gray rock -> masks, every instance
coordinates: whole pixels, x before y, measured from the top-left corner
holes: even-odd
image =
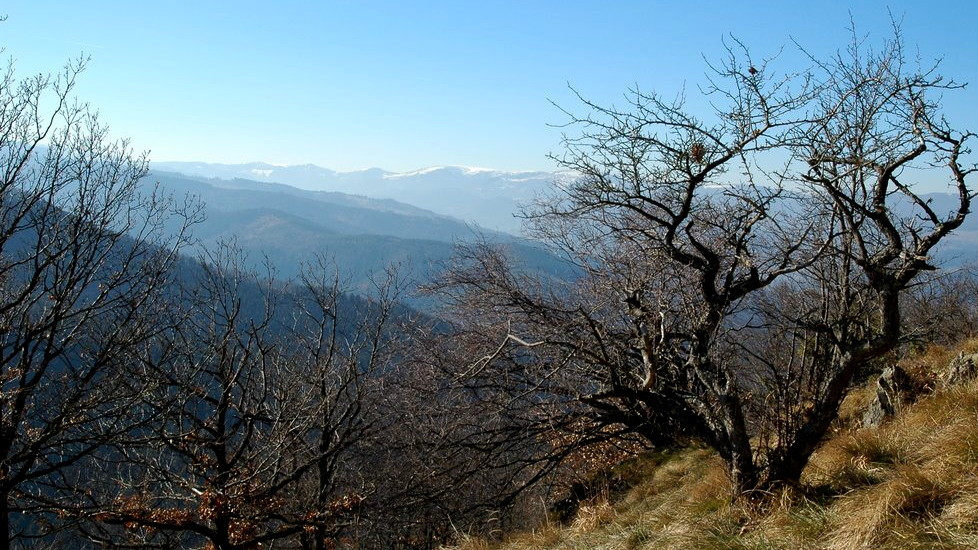
[[[877,381],[876,395],[863,417],[863,428],[876,427],[880,425],[888,418],[892,417],[908,403],[913,384],[911,379],[901,367],[897,366],[885,368]]]
[[[967,354],[961,353],[953,360],[949,364],[945,372],[941,377],[941,386],[945,388],[950,387],[965,382],[974,378],[978,373],[978,354]]]

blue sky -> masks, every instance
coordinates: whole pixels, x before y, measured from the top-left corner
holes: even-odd
[[[697,2],[536,0],[294,1],[259,2],[175,1],[158,2],[7,0],[0,9],[8,17],[0,26],[0,42],[22,75],[57,70],[69,58],[85,53],[92,58],[77,95],[98,108],[116,136],[129,137],[136,148],[149,150],[154,160],[196,160],[212,162],[264,161],[281,164],[312,163],[342,171],[377,167],[401,172],[431,165],[466,165],[512,170],[553,169],[546,153],[559,150],[561,114],[549,101],[575,108],[568,84],[600,103],[621,102],[624,90],[635,85],[670,95],[704,81],[705,59],[719,59],[724,37],[733,34],[760,56],[774,54],[787,43],[782,66],[791,70],[794,53],[790,38],[823,55],[845,46],[851,15],[859,33],[882,39],[889,34],[890,15],[902,20],[905,38],[925,59],[944,58],[942,73],[975,86],[948,99],[948,113],[966,127],[978,129],[978,42],[974,39],[978,10],[972,1],[884,2]]]

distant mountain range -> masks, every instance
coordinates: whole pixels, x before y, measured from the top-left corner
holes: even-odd
[[[268,259],[283,277],[295,276],[303,262],[310,262],[318,253],[332,257],[353,286],[365,291],[370,286],[369,278],[391,264],[400,264],[402,271],[419,282],[427,282],[451,259],[456,243],[481,239],[505,245],[525,270],[560,278],[574,278],[576,270],[534,242],[517,237],[521,220],[513,214],[540,194],[569,179],[569,174],[540,172],[518,173],[456,167],[439,167],[398,174],[378,169],[341,173],[311,165],[283,167],[260,163],[234,165],[198,163],[154,163],[150,179],[159,182],[166,191],[179,195],[196,195],[205,203],[207,219],[195,232],[203,245],[234,237],[240,247],[249,253],[255,264]],[[975,263],[978,258],[978,216],[973,216],[938,249],[936,262],[950,268]],[[935,192],[924,196],[941,212],[953,207],[955,196]]]
[[[482,240],[505,245],[511,256],[528,272],[559,278],[574,277],[574,268],[547,251],[539,244],[506,233],[486,230],[443,215],[388,199],[384,200],[333,192],[311,191],[284,185],[240,179],[205,178],[155,170],[146,179],[160,186],[164,192],[177,196],[190,195],[198,197],[204,204],[206,219],[193,230],[201,246],[212,246],[218,242],[233,239],[255,268],[267,260],[284,279],[295,275],[320,254],[332,260],[354,288],[364,292],[369,290],[371,277],[380,274],[390,265],[399,265],[402,274],[418,283],[429,282],[450,260],[458,243]]]
[[[475,223],[484,228],[516,234],[520,233],[521,221],[514,214],[552,187],[554,183],[568,177],[567,172],[509,172],[477,168],[455,167],[433,167],[405,173],[393,173],[378,168],[352,172],[338,172],[310,164],[293,166],[278,166],[265,163],[230,164],[215,164],[196,162],[153,162],[153,169],[222,180],[242,179],[260,182],[285,184],[306,190],[337,192],[378,199],[392,199],[399,202],[421,206],[436,213],[453,217],[465,222]]]

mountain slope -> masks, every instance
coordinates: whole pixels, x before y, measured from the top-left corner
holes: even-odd
[[[565,525],[546,520],[533,532],[511,534],[500,544],[474,538],[465,539],[453,550],[544,550],[574,548],[605,550],[785,550],[804,549],[849,550],[974,549],[978,545],[978,378],[973,378],[918,396],[916,401],[878,428],[860,428],[862,414],[876,389],[874,380],[850,396],[836,431],[813,458],[800,484],[761,498],[730,499],[731,486],[718,455],[697,447],[640,455],[615,465],[596,478],[606,484],[581,503],[573,520]],[[903,366],[916,377],[933,382],[948,372],[949,363],[960,353],[977,360],[978,340],[969,340],[953,348],[930,347],[926,353],[904,359]]]
[[[390,200],[376,200],[336,193],[307,191],[283,185],[266,184],[244,180],[212,180],[162,172],[153,172],[148,177],[149,181],[158,182],[165,191],[178,195],[195,195],[203,201],[208,212],[228,212],[260,208],[275,209],[310,221],[328,230],[349,234],[374,234],[413,238],[451,241],[472,236],[475,232],[472,227],[452,218]],[[499,239],[511,239],[512,237],[496,235]]]
[[[513,215],[566,175],[559,172],[510,172],[460,167],[435,167],[404,173],[396,173],[375,169],[352,172],[337,172],[313,165],[279,166],[262,163],[254,163],[233,165],[190,162],[155,162],[153,168],[198,176],[227,180],[239,178],[264,182],[278,182],[309,190],[332,191],[360,195],[373,198],[385,198],[415,205],[468,222],[473,222],[485,228],[519,234],[522,221]]]
[[[298,274],[303,265],[315,262],[318,255],[334,262],[353,288],[363,292],[369,291],[372,277],[392,265],[398,266],[401,275],[419,284],[429,282],[451,258],[457,243],[481,239],[504,245],[524,270],[546,277],[573,278],[577,272],[571,265],[546,251],[540,246],[505,233],[486,231],[428,211],[393,201],[298,189],[283,185],[243,180],[211,180],[155,171],[149,179],[167,193],[198,196],[204,203],[205,220],[194,229],[201,246],[210,247],[232,238],[247,255],[249,264],[256,268],[268,260],[280,278],[288,278]]]

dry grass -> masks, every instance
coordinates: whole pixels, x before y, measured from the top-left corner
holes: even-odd
[[[629,491],[611,500],[606,496],[586,503],[570,526],[546,525],[537,531],[513,536],[493,545],[477,539],[462,541],[456,550],[542,550],[555,549],[642,550],[756,550],[793,549],[852,550],[978,549],[978,381],[971,382],[921,397],[902,414],[876,430],[856,428],[874,389],[868,386],[853,393],[844,406],[836,433],[815,455],[803,478],[801,488],[772,495],[763,505],[729,500],[730,485],[720,460],[706,449],[688,449],[671,454],[637,457],[618,466],[618,475],[634,486]],[[929,381],[960,352],[972,353],[978,350],[978,339],[954,348],[929,348],[903,364],[917,380]]]

